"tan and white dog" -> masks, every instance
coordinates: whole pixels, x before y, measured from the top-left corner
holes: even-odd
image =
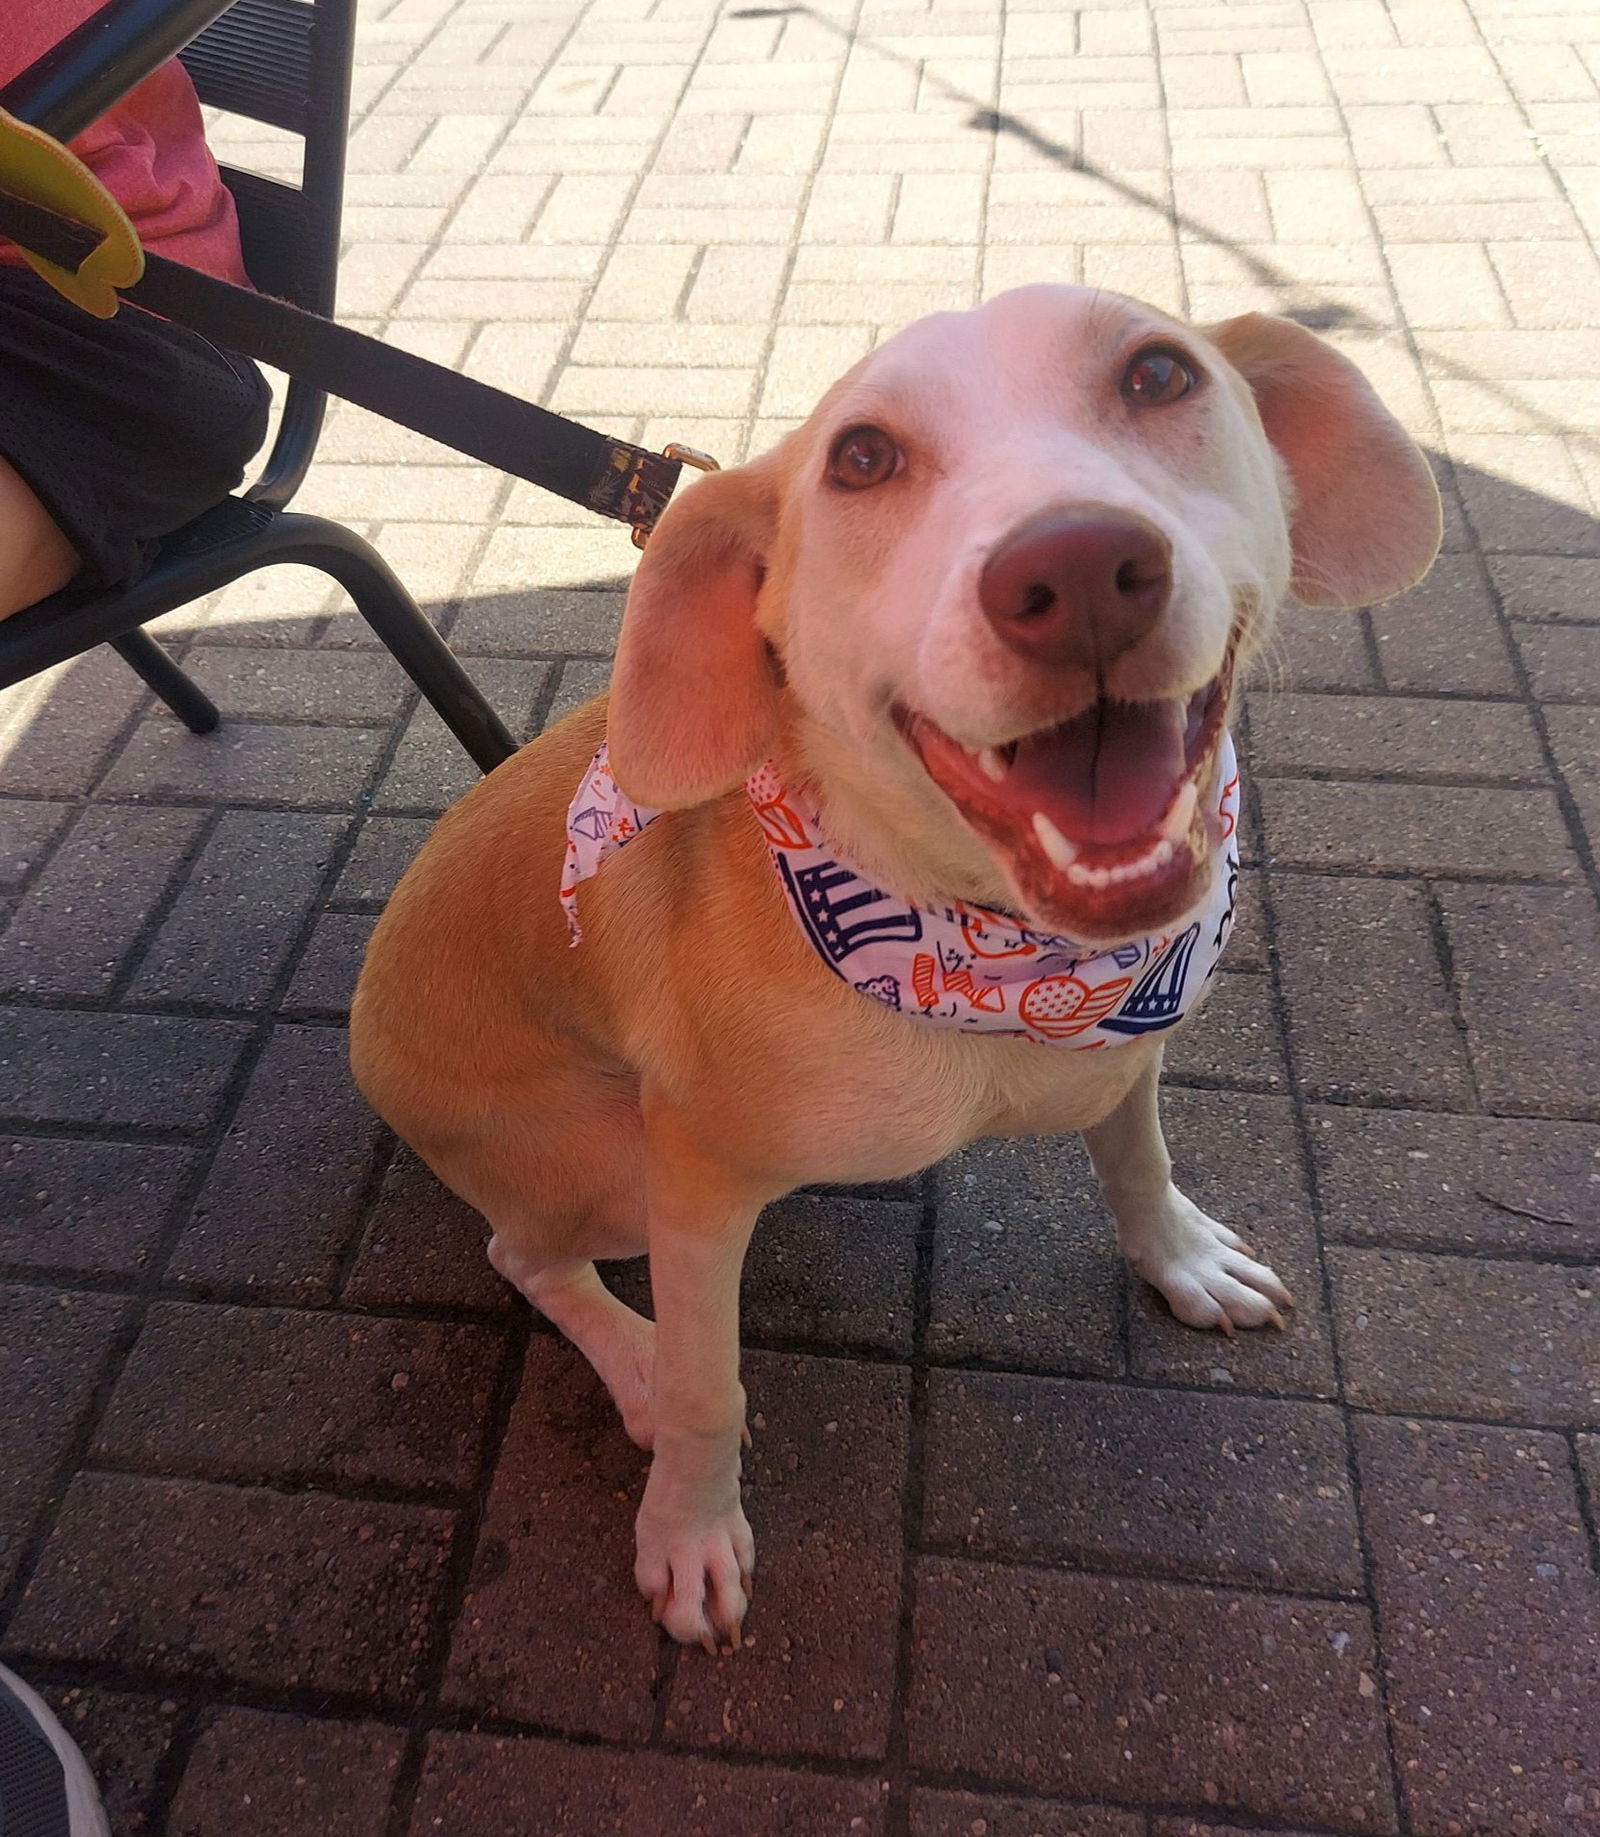
[[[772,453],[684,492],[653,534],[628,598],[612,690],[527,746],[448,812],[397,890],[373,938],[352,1014],[355,1075],[379,1113],[492,1225],[491,1261],[588,1356],[652,1463],[637,1523],[636,1581],[673,1637],[738,1642],[755,1556],[740,1497],[739,1279],[745,1249],[762,1206],[800,1184],[904,1177],[978,1136],[1082,1131],[1126,1257],[1190,1326],[1273,1324],[1289,1298],[1274,1273],[1175,1189],[1157,1115],[1160,1030],[1086,1051],[937,1025],[869,998],[832,971],[796,922],[744,784],[767,762],[814,807],[830,845],[875,886],[922,906],[993,913],[1091,948],[1173,929],[1215,889],[1219,768],[1233,683],[1288,589],[1313,606],[1345,609],[1397,594],[1426,572],[1440,540],[1440,506],[1428,465],[1348,360],[1296,324],[1254,315],[1195,330],[1129,298],[1041,285],[912,324],[855,367]],[[583,940],[575,949],[559,902],[569,807],[603,741],[623,792],[664,812],[580,888]],[[654,1326],[606,1291],[594,1261],[649,1253]]]

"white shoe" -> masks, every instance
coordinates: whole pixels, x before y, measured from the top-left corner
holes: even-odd
[[[0,1832],[24,1831],[39,1837],[110,1837],[109,1827],[95,1781],[80,1750],[42,1699],[15,1674],[0,1665]]]

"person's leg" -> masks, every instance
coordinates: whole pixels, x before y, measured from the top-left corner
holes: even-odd
[[[81,558],[33,491],[11,465],[0,458],[0,620],[63,588],[81,568]]]

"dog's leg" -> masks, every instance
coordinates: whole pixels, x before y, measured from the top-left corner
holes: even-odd
[[[1196,1208],[1172,1183],[1170,1158],[1160,1128],[1157,1093],[1163,1051],[1158,1045],[1134,1086],[1106,1120],[1083,1134],[1103,1193],[1115,1217],[1118,1245],[1134,1269],[1163,1294],[1176,1317],[1189,1326],[1233,1332],[1234,1327],[1282,1326],[1278,1308],[1293,1306],[1289,1293],[1271,1269],[1253,1259],[1240,1237]]]
[[[754,1567],[754,1541],[739,1497],[745,1396],[739,1377],[739,1281],[745,1251],[762,1202],[696,1152],[673,1116],[647,1112],[650,1273],[657,1326],[653,1385],[655,1422],[653,1462],[636,1524],[636,1583],[652,1604],[653,1615],[675,1639],[714,1650],[719,1641],[737,1645]]]
[[[499,1274],[514,1285],[585,1356],[610,1393],[630,1438],[643,1449],[651,1449],[654,1432],[651,1386],[655,1332],[653,1324],[628,1307],[605,1287],[593,1262],[573,1259],[535,1266],[512,1249],[507,1238],[497,1233],[488,1244],[488,1258]]]

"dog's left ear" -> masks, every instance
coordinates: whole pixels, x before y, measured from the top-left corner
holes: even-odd
[[[1350,609],[1391,598],[1423,578],[1438,551],[1442,530],[1439,493],[1426,458],[1384,406],[1357,367],[1327,343],[1291,320],[1249,313],[1210,327],[1204,333],[1250,386],[1266,436],[1287,467],[1295,488],[1289,524],[1293,556],[1292,589],[1304,604],[1319,609]]]
[[[778,711],[776,666],[754,617],[776,526],[777,478],[768,460],[706,476],[673,501],[651,534],[628,593],[613,675],[608,720],[608,750],[616,781],[635,801],[664,810],[708,801],[738,786],[763,762],[775,736]]]

